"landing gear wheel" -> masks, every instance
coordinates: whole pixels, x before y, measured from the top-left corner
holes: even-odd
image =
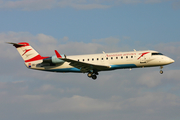
[[[163,72],[164,71],[160,70],[160,74],[163,74]]]
[[[97,77],[96,75],[92,75],[92,79],[94,80],[98,78]]]
[[[94,73],[95,75],[99,75],[99,73],[97,72]]]
[[[88,73],[87,75],[88,77],[92,77],[92,73]]]

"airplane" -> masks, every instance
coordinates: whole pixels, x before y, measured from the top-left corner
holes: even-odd
[[[22,42],[18,43],[7,42],[8,44],[12,44],[17,50],[23,59],[27,68],[38,70],[53,72],[60,72],[64,73],[68,72],[81,73],[87,73],[88,77],[93,79],[93,80],[97,79],[97,75],[99,75],[99,72],[103,71],[107,71],[119,69],[127,69],[138,68],[151,67],[160,66],[160,73],[163,74],[163,73],[162,69],[164,65],[167,65],[175,62],[174,60],[156,51],[150,50],[140,51],[136,51],[134,48],[134,51],[127,52],[105,53],[104,50],[102,54],[97,54],[79,55],[67,56],[64,54],[60,54],[56,49],[55,51],[55,55],[54,55],[50,57],[43,57],[26,42]]]

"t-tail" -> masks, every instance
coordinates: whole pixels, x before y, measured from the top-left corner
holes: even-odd
[[[35,50],[28,44],[30,43],[24,42],[17,43],[7,42],[9,44],[13,44],[14,48],[15,46],[17,50],[23,59],[25,63],[25,65],[29,68],[31,68],[33,64],[41,63],[43,59],[47,58],[49,57],[43,57]]]

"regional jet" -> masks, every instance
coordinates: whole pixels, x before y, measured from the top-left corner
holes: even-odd
[[[42,56],[29,45],[29,43],[25,42],[16,43],[8,42],[8,44],[12,44],[17,50],[23,59],[27,68],[38,70],[54,72],[60,72],[64,73],[68,72],[81,73],[87,73],[88,77],[93,79],[93,80],[97,79],[97,75],[99,75],[99,72],[103,71],[107,71],[119,69],[127,69],[140,68],[149,67],[160,66],[160,73],[163,74],[163,73],[162,69],[164,65],[168,65],[169,64],[174,63],[174,60],[156,51],[149,50],[141,51],[136,51],[136,50],[129,52],[125,52],[107,53],[103,52],[102,54],[97,54],[79,55],[67,56],[64,54],[60,54],[56,49],[55,51],[55,55],[54,55],[50,57],[44,57]]]

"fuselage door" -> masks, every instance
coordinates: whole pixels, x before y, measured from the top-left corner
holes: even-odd
[[[140,59],[140,63],[146,63],[147,62],[146,57],[147,56],[142,56]]]
[[[143,63],[141,64],[146,63],[147,63],[147,60],[150,59],[150,54],[149,53],[151,52],[145,52],[141,54],[140,55],[139,60],[140,58],[140,63]]]

